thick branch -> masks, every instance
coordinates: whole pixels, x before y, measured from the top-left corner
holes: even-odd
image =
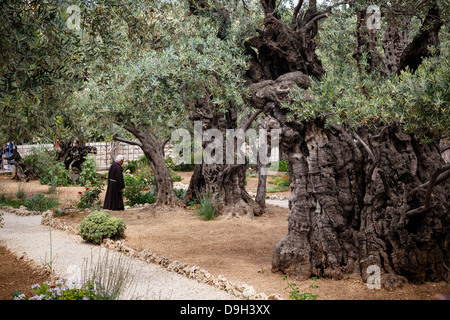
[[[431,208],[431,197],[433,189],[436,185],[445,180],[450,178],[450,164],[449,164],[435,170],[430,179],[427,183],[421,185],[414,189],[413,191],[419,188],[423,188],[427,187],[424,205],[419,208],[414,209],[407,212],[405,216],[409,217],[428,212]],[[439,178],[439,183],[438,181]]]
[[[115,134],[112,139],[116,141],[123,142],[131,145],[135,145],[141,147],[142,147],[142,143],[138,141],[134,141],[122,138],[117,136],[117,134]]]
[[[427,47],[433,46],[439,49],[439,32],[443,23],[441,19],[440,12],[438,4],[434,1],[429,10],[426,16],[420,31],[412,41],[406,48],[401,56],[397,72],[398,75],[408,67],[413,73],[418,68],[424,58],[430,56],[430,52]]]
[[[450,177],[450,164],[448,164],[439,169],[438,169],[435,171],[441,170],[440,173],[436,179],[435,184],[436,185],[441,183]],[[411,192],[415,191],[418,189],[422,188],[426,188],[428,187],[431,180],[413,189]]]
[[[297,24],[300,28],[301,26],[301,16],[299,18],[299,12],[300,14],[301,15],[303,14],[300,12],[300,10],[303,4],[303,0],[300,0],[297,5],[294,9],[292,19],[292,23],[291,27],[293,30],[296,26]]]
[[[255,112],[251,115],[246,117],[247,118],[243,120],[239,127],[240,130],[241,128],[244,132],[245,131],[249,128],[252,123],[263,111],[263,109],[261,109]]]
[[[441,147],[440,153],[442,153],[450,149],[450,144],[446,146],[442,148]]]

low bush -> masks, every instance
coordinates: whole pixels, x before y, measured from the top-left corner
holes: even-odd
[[[80,233],[83,240],[97,244],[101,244],[104,238],[118,238],[124,235],[126,227],[125,222],[119,218],[113,217],[106,212],[100,211],[93,211],[81,222],[80,229]]]
[[[79,191],[79,200],[76,206],[80,209],[92,208],[96,208],[100,206],[101,204],[100,195],[103,190],[103,185],[93,184],[90,188],[86,188],[84,192]]]
[[[58,199],[45,195],[41,193],[39,193],[29,196],[25,196],[25,198],[23,202],[25,207],[27,207],[28,210],[33,211],[38,211],[42,212],[50,209],[55,207],[59,205]]]
[[[59,185],[68,186],[73,184],[69,178],[68,171],[65,167],[64,163],[57,161],[55,153],[44,149],[32,148],[29,154],[24,157],[22,161],[31,164],[34,172],[39,178],[41,184],[43,184],[55,186]]]
[[[123,170],[126,171],[130,171],[128,172],[132,174],[135,173],[137,171],[139,163],[139,160],[129,160],[126,165],[123,166]]]
[[[153,172],[147,167],[143,167],[145,168],[138,169],[134,175],[128,175],[128,174],[124,176],[125,187],[123,191],[123,196],[127,199],[126,204],[132,206],[138,204],[152,203],[156,202],[156,191],[153,187],[155,183]],[[150,191],[143,193],[142,191],[150,187]]]

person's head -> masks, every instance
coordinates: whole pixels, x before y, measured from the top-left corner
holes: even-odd
[[[122,165],[124,161],[124,156],[122,155],[118,155],[115,160],[117,162],[121,164]]]

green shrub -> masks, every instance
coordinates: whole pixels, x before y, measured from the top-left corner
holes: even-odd
[[[104,238],[117,238],[123,236],[126,228],[125,222],[122,219],[110,216],[107,212],[99,211],[93,211],[81,222],[80,229],[81,236],[85,241],[92,242],[96,244],[101,244]]]
[[[139,192],[135,194],[131,195],[128,195],[127,199],[126,204],[132,206],[136,204],[144,204],[148,203],[151,204],[156,202],[157,200],[157,191],[155,187],[147,192],[143,193],[144,192]]]
[[[78,204],[77,202],[77,207],[81,209],[91,208],[95,208],[101,205],[100,195],[103,190],[103,185],[99,184],[92,184],[91,188],[86,188],[84,192],[79,192],[79,194],[80,198]]]
[[[101,205],[100,195],[104,188],[104,184],[106,179],[106,175],[97,173],[97,171],[94,159],[88,157],[83,164],[83,171],[81,172],[79,180],[82,185],[86,187],[85,192],[79,192],[80,198],[77,207],[81,209],[90,208],[95,208]]]
[[[285,160],[279,160],[278,163],[278,171],[281,172],[288,172],[289,162]],[[269,163],[269,169],[272,164],[273,163]]]
[[[25,195],[23,198],[19,199],[12,199],[8,197],[4,194],[0,194],[0,205],[3,206],[9,206],[18,209],[23,204],[25,197]]]
[[[177,173],[172,170],[170,170],[170,173],[172,177],[174,183],[175,182],[180,182],[182,180],[181,176],[177,174]]]
[[[24,200],[24,205],[28,210],[33,211],[38,211],[42,212],[55,207],[59,205],[59,203],[57,199],[49,196],[47,196],[41,193],[40,193],[35,194],[30,196],[26,196]]]
[[[132,174],[135,173],[137,171],[139,163],[139,160],[131,160],[126,162],[128,163],[122,167],[124,171],[130,171],[128,172]]]
[[[103,184],[107,176],[107,174],[99,174],[97,171],[96,162],[95,164],[95,159],[91,157],[88,157],[83,163],[83,167],[81,172],[79,176],[79,183],[84,186],[87,187],[91,187],[92,184]]]
[[[35,173],[39,178],[41,184],[51,185],[53,186],[60,185],[67,186],[72,184],[72,182],[69,178],[68,171],[65,167],[64,163],[57,161],[55,153],[44,149],[32,148],[29,154],[24,157],[22,161],[26,162],[31,164]]]
[[[152,170],[148,167],[140,167],[134,175],[125,175],[124,179],[125,187],[123,191],[123,195],[127,200],[126,204],[129,205],[139,204],[152,203],[156,202],[156,194],[155,190],[151,190],[155,183],[155,179]],[[141,192],[146,188],[150,188],[150,191],[146,193]]]

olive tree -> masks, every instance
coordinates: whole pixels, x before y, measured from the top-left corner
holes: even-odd
[[[367,279],[374,267],[380,270],[381,284],[386,287],[400,285],[405,279],[416,282],[448,279],[449,254],[448,249],[449,222],[450,166],[444,162],[438,141],[448,133],[450,122],[448,79],[448,28],[442,24],[448,17],[439,1],[421,2],[421,6],[400,2],[385,2],[380,9],[396,13],[384,16],[380,29],[368,29],[367,19],[372,16],[365,11],[370,3],[356,2],[344,7],[339,2],[321,7],[314,1],[299,1],[288,10],[279,10],[278,1],[260,1],[264,11],[264,30],[247,41],[252,66],[247,74],[254,107],[266,109],[265,113],[276,120],[282,130],[281,149],[288,155],[291,190],[288,234],[277,244],[273,256],[273,270],[289,274],[292,278],[306,279],[313,275],[337,279],[348,278]],[[399,36],[409,26],[401,23],[410,20],[411,37]],[[387,32],[381,47],[378,37]],[[378,51],[384,45],[384,57]]]

